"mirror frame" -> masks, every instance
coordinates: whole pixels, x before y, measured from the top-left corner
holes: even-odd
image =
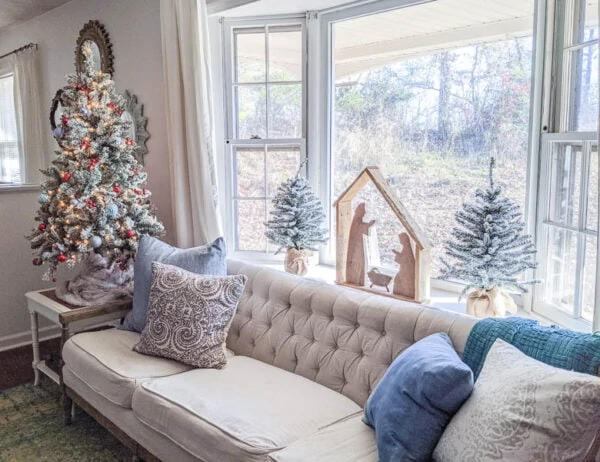
[[[61,87],[56,93],[52,100],[51,104],[50,113],[50,124],[53,132],[56,128],[55,114],[58,108],[59,104],[63,106],[62,96],[64,91]]]
[[[75,68],[78,73],[83,72],[84,66],[84,57],[81,49],[85,41],[89,40],[94,42],[98,46],[101,61],[100,68],[102,72],[114,75],[114,59],[112,51],[112,45],[109,39],[109,36],[104,26],[98,20],[89,20],[80,31],[76,44],[75,51]]]
[[[143,115],[143,104],[138,102],[137,96],[126,89],[123,96],[125,100],[125,110],[131,117],[135,132],[135,139],[137,147],[135,151],[135,155],[140,163],[144,166],[144,156],[149,152],[146,143],[150,135],[147,128],[148,117]]]

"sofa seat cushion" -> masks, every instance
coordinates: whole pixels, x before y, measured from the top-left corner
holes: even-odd
[[[116,329],[98,331],[80,333],[70,338],[65,344],[62,351],[62,356],[66,366],[73,374],[96,392],[108,400],[122,407],[131,408],[131,403],[134,390],[142,382],[151,378],[168,376],[188,371],[192,367],[173,360],[144,355],[131,350],[139,340],[140,334],[133,332]]]
[[[362,412],[328,426],[309,436],[299,440],[282,450],[270,454],[268,460],[272,462],[304,462],[308,461],[331,462],[378,462],[378,454],[375,433],[372,428],[362,422]]]
[[[199,459],[210,461],[265,461],[268,453],[287,446],[300,438],[307,436],[332,423],[360,411],[360,407],[348,398],[328,388],[295,374],[248,357],[233,356],[224,369],[197,369],[173,376],[144,382],[134,393],[132,408],[139,420],[151,428],[168,437]]]

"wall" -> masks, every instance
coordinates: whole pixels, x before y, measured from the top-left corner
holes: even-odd
[[[51,100],[57,89],[65,85],[64,75],[74,72],[74,48],[79,31],[88,20],[97,19],[106,27],[113,47],[116,88],[120,93],[127,89],[137,94],[149,119],[148,130],[151,136],[148,141],[149,154],[145,157],[145,167],[148,174],[148,186],[153,194],[153,201],[158,208],[158,216],[165,225],[167,232],[165,239],[169,242],[172,226],[169,167],[168,169],[166,122],[164,107],[160,29],[159,0],[74,0],[29,21],[0,31],[0,55],[31,42],[38,43],[41,61],[42,97],[45,104],[42,120],[46,125]],[[0,191],[0,316],[0,350],[30,341],[29,322],[24,294],[28,291],[40,289],[49,286],[40,279],[44,269],[32,266],[29,244],[24,237],[34,225],[33,217],[37,207],[36,198],[39,191]],[[52,158],[56,146],[48,126],[45,142],[48,164]],[[54,331],[45,329],[45,334],[50,335]],[[58,279],[68,276],[63,272]]]

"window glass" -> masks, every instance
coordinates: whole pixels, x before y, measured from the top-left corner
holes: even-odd
[[[13,88],[14,84],[13,75],[0,77],[0,184],[22,183],[21,160],[19,150]]]
[[[512,2],[501,9],[495,9],[496,2],[484,1],[474,3],[469,15],[455,14],[459,4],[452,0],[432,2],[338,22],[333,25],[333,64],[334,84],[332,118],[332,163],[331,182],[332,200],[336,199],[365,166],[377,165],[410,213],[426,232],[433,244],[432,276],[437,276],[440,268],[439,258],[454,226],[454,215],[465,201],[473,201],[476,188],[486,187],[490,155],[496,157],[495,179],[506,195],[521,205],[525,204],[532,66],[533,1]],[[385,236],[387,230],[397,225],[394,217],[387,219],[377,213],[378,246],[383,259],[398,247],[397,238]],[[377,200],[367,196],[367,209]],[[396,268],[392,260],[383,264]]]

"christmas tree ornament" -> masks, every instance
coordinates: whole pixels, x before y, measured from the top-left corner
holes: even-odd
[[[307,263],[309,252],[317,250],[317,245],[327,242],[327,231],[323,226],[325,215],[321,202],[311,189],[308,180],[299,176],[299,170],[295,177],[289,179],[280,185],[272,202],[274,208],[271,212],[272,218],[266,223],[267,229],[265,235],[269,241],[279,246],[277,253],[285,248],[287,252],[284,264],[285,270],[294,274],[305,275],[307,271]]]
[[[113,203],[110,203],[106,208],[106,213],[107,217],[112,218],[114,218],[118,216],[119,209],[117,205]]]
[[[455,214],[456,225],[453,230],[450,238],[445,245],[446,255],[441,258],[442,266],[441,278],[467,283],[459,298],[468,293],[467,312],[478,317],[503,316],[508,312],[515,313],[517,308],[511,297],[501,289],[523,292],[527,292],[526,285],[537,283],[539,280],[518,280],[517,276],[525,271],[538,267],[534,257],[536,252],[531,235],[524,235],[525,227],[519,205],[513,201],[501,195],[502,189],[494,183],[493,172],[495,160],[491,158],[489,169],[489,186],[485,189],[478,189],[475,193],[475,202],[463,204],[463,208]]]
[[[35,266],[38,266],[42,264],[42,262],[39,258],[35,258],[32,260],[32,264]]]
[[[135,144],[135,141],[129,137],[126,137],[125,140],[125,144],[129,146],[131,146]]]
[[[44,232],[46,229],[46,224],[44,223],[40,223],[38,226],[38,230],[42,232]]]
[[[112,188],[115,193],[118,194],[121,192],[121,188],[117,185],[114,185],[113,188]]]
[[[96,235],[90,238],[89,242],[92,248],[97,248],[101,246],[102,244],[102,240],[100,236],[96,236]]]
[[[59,126],[54,129],[53,133],[56,138],[60,138],[63,136],[64,132],[63,128]]]
[[[80,73],[69,76],[61,96],[62,116],[62,135],[57,155],[48,168],[43,171],[46,177],[38,201],[40,206],[36,214],[36,221],[46,224],[47,228],[43,231],[38,224],[28,237],[36,259],[49,265],[43,280],[54,280],[59,263],[69,262],[69,266],[81,261],[85,264],[79,275],[67,283],[58,284],[56,296],[65,302],[81,306],[104,303],[132,292],[133,280],[130,262],[137,252],[139,239],[122,239],[121,225],[125,225],[135,237],[143,233],[154,236],[164,233],[164,227],[151,212],[151,203],[133,200],[128,193],[115,196],[113,186],[126,190],[145,187],[146,177],[129,146],[113,143],[116,138],[124,140],[130,130],[130,122],[117,116],[124,105],[124,98],[117,93],[109,74],[95,71],[90,43],[86,42],[82,47],[84,62]],[[114,219],[118,215],[123,223],[116,227]],[[127,271],[120,271],[120,264],[127,266]]]
[[[135,236],[135,231],[131,229],[127,229],[125,233],[126,237],[131,238]]]

